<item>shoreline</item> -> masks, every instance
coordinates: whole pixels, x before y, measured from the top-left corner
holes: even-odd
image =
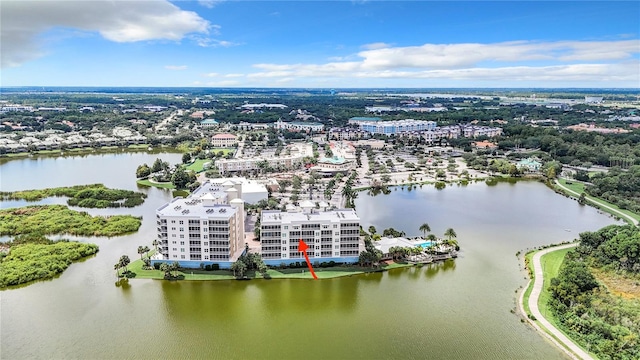
[[[545,318],[538,307],[538,303],[544,284],[544,272],[540,261],[542,256],[552,252],[569,248],[576,247],[578,243],[565,244],[555,245],[547,248],[535,250],[532,254],[531,262],[525,266],[529,273],[529,280],[526,287],[521,290],[517,303],[519,312],[524,319],[538,332],[561,350],[571,358],[576,359],[593,360],[594,358]],[[525,304],[525,296],[527,292],[530,292],[527,302]],[[528,313],[525,308],[529,309]]]
[[[159,270],[141,270],[142,263],[142,259],[137,259],[127,266],[129,270],[137,274],[130,279],[146,279],[176,281],[213,281],[236,280],[261,280],[284,279],[297,279],[314,280],[307,267],[301,268],[274,269],[270,268],[267,273],[267,278],[254,271],[248,272],[246,278],[238,278],[229,270],[224,269],[207,271],[199,269],[180,269],[177,276],[173,279],[166,279],[163,272]],[[356,265],[348,266],[338,266],[323,268],[313,268],[319,280],[332,279],[350,276],[355,276],[364,275],[372,273],[381,273],[396,269],[415,267],[424,267],[425,265],[406,263],[399,263],[393,262],[383,267],[377,268],[363,268]],[[440,264],[445,262],[446,260],[431,263],[434,264]]]

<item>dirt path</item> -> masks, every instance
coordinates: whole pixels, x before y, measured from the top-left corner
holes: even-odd
[[[592,360],[593,358],[559,330],[550,323],[541,313],[538,306],[538,302],[543,286],[544,281],[543,276],[543,272],[540,260],[543,255],[548,253],[554,251],[577,246],[577,243],[573,243],[549,248],[537,252],[533,257],[531,266],[533,266],[535,275],[533,288],[528,301],[529,308],[532,314],[546,330],[541,329],[534,321],[528,320],[533,326],[574,359]],[[519,304],[524,315],[524,292],[523,290]]]

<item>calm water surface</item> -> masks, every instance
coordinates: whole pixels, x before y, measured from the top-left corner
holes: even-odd
[[[431,187],[410,191],[399,189],[386,196],[371,197],[361,192],[355,204],[364,226],[375,225],[379,231],[390,226],[416,236],[421,223],[428,222],[434,233],[441,236],[447,227],[455,228],[463,251],[456,261],[415,268],[323,281],[299,280],[184,282],[131,280],[127,286],[116,286],[113,265],[122,253],[137,258],[137,245],[150,245],[155,235],[155,209],[171,198],[169,191],[141,188],[150,195],[144,205],[133,209],[89,210],[93,213],[128,213],[145,216],[140,232],[125,237],[81,239],[100,244],[100,252],[92,258],[73,265],[58,278],[0,292],[1,359],[176,358],[290,359],[297,358],[347,359],[362,358],[389,359],[562,359],[563,355],[510,312],[515,306],[515,290],[527,282],[515,253],[523,249],[572,239],[581,231],[594,230],[614,222],[611,218],[557,195],[540,183],[523,182],[493,186],[477,184],[438,191]],[[134,178],[135,168],[144,161],[150,165],[157,156],[174,163],[181,159],[177,154],[122,154],[80,157],[13,160],[0,166],[0,188],[4,191],[101,182],[110,187],[138,190]],[[25,205],[20,201],[0,203],[4,207]]]

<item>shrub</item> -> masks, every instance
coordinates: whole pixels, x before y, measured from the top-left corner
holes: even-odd
[[[215,263],[211,265],[211,270],[218,270],[220,269],[220,265],[216,263]]]

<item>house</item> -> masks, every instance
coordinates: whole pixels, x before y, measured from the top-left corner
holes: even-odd
[[[542,166],[542,163],[532,158],[525,158],[527,159],[523,159],[516,163],[516,168],[524,170],[530,172],[536,172],[540,170]]]
[[[473,145],[476,149],[491,150],[496,150],[498,147],[498,145],[492,142],[490,142],[485,140],[483,141],[477,141],[472,143]]]
[[[209,119],[202,120],[199,124],[203,127],[213,127],[219,125],[219,124],[215,119],[207,118]]]

